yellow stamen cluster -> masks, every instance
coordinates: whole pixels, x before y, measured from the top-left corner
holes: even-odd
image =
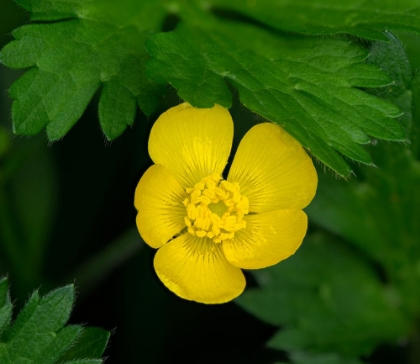
[[[213,174],[203,179],[192,188],[187,188],[186,191],[189,196],[183,202],[187,212],[187,216],[185,216],[185,222],[189,233],[201,237],[207,237],[213,240],[214,243],[220,243],[227,239],[233,239],[235,232],[246,227],[246,223],[242,218],[249,213],[249,203],[248,199],[240,194],[240,188],[238,183],[231,183],[223,179],[217,174]]]

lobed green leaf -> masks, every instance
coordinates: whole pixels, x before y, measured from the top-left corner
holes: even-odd
[[[49,20],[68,19],[60,22],[27,25],[16,30],[13,34],[16,39],[7,45],[1,52],[0,59],[6,65],[12,68],[31,68],[10,90],[10,94],[14,100],[12,111],[14,132],[25,135],[34,135],[46,127],[49,140],[53,141],[62,138],[80,118],[94,95],[101,90],[99,113],[101,126],[108,139],[112,139],[120,135],[128,125],[133,125],[137,104],[146,115],[150,115],[158,105],[161,87],[150,82],[145,76],[145,62],[149,58],[144,49],[144,43],[150,31],[159,26],[162,19],[162,10],[144,20],[129,22],[123,26],[113,15],[110,22],[106,14],[112,4],[105,1],[99,6],[94,2],[20,1],[21,5],[32,11],[36,20]],[[147,2],[136,7],[135,14],[150,13],[154,9],[159,9],[158,3]],[[120,18],[126,21],[123,13]]]
[[[35,360],[39,354],[47,349],[55,339],[55,332],[59,331],[64,326],[68,319],[74,302],[74,290],[73,286],[68,286],[56,290],[41,298],[37,292],[33,295],[26,306],[16,320],[16,322],[6,334],[5,339],[8,344],[9,354],[12,360],[16,360],[20,357]]]
[[[82,334],[76,344],[69,349],[64,356],[59,359],[62,360],[68,360],[80,358],[101,358],[102,355],[107,345],[110,336],[109,332],[98,328],[92,327],[88,327],[84,329]]]
[[[351,42],[340,40],[284,37],[270,33],[254,26],[224,21],[226,22],[209,22],[210,26],[194,27],[186,23],[180,24],[175,32],[154,34],[147,44],[147,49],[154,58],[148,62],[148,75],[157,82],[167,82],[177,89],[179,96],[197,107],[209,107],[216,103],[229,108],[231,104],[231,94],[226,81],[238,89],[241,102],[252,111],[282,126],[317,158],[342,176],[349,176],[350,168],[337,153],[366,164],[373,164],[369,155],[360,145],[370,143],[369,136],[387,140],[405,141],[404,130],[395,119],[402,114],[393,104],[360,90],[360,88],[382,87],[393,83],[390,77],[376,66],[364,62],[368,56],[368,52]]]
[[[12,68],[31,68],[28,72],[11,87],[10,93],[14,101],[12,111],[14,131],[19,134],[32,135],[46,128],[50,141],[61,139],[78,120],[95,94],[99,94],[99,119],[103,131],[109,140],[116,138],[134,122],[137,106],[148,116],[156,109],[163,88],[156,83],[171,83],[180,96],[195,106],[207,107],[217,103],[227,107],[231,106],[231,92],[227,83],[238,89],[242,103],[252,111],[282,126],[297,139],[317,158],[342,176],[348,176],[351,170],[341,156],[366,164],[372,164],[371,157],[361,145],[369,143],[371,138],[398,141],[404,141],[404,131],[394,119],[400,115],[399,108],[361,89],[391,86],[395,80],[369,61],[367,51],[346,40],[286,36],[248,24],[212,20],[209,10],[228,9],[240,12],[278,29],[321,34],[349,33],[370,39],[388,39],[382,32],[387,27],[418,31],[418,5],[408,0],[398,7],[388,0],[377,9],[376,2],[354,1],[338,4],[330,0],[321,5],[312,1],[292,2],[287,0],[233,1],[227,3],[217,0],[204,3],[197,0],[187,4],[181,1],[123,0],[117,4],[111,0],[68,0],[64,1],[42,0],[19,0],[18,3],[30,11],[32,20],[46,22],[24,26],[13,32],[16,40],[8,44],[0,54],[1,62]],[[175,13],[185,21],[175,32],[155,34],[146,48],[153,57],[146,72],[146,63],[150,57],[143,47],[150,34],[161,30],[166,14]]]
[[[316,197],[307,210],[311,220],[326,229],[346,239],[383,268],[386,279],[395,287],[398,296],[405,301],[403,306],[413,315],[419,315],[420,296],[416,292],[416,286],[420,277],[418,262],[420,258],[420,247],[419,243],[420,229],[417,219],[420,213],[420,194],[418,188],[420,181],[420,166],[416,142],[420,135],[416,122],[412,122],[411,100],[413,96],[417,101],[420,94],[417,74],[413,80],[410,69],[406,66],[408,61],[402,53],[403,47],[399,41],[391,38],[389,43],[381,44],[377,54],[384,57],[378,61],[392,73],[400,75],[394,87],[387,89],[383,96],[388,98],[399,104],[404,111],[403,123],[408,137],[414,141],[410,148],[405,145],[393,145],[379,144],[372,149],[379,168],[372,169],[358,168],[358,181],[343,183],[320,173],[320,182]],[[389,61],[386,56],[391,51],[402,56]],[[419,112],[414,108],[413,113]]]
[[[74,359],[74,363],[98,364],[102,363],[101,357],[106,347],[110,333],[100,329],[90,328],[84,329],[78,325],[64,326],[68,319],[74,303],[74,287],[70,285],[51,292],[42,298],[36,291],[31,297],[11,327],[7,328],[0,338],[0,363],[43,364],[49,364],[62,363],[64,358],[68,359]],[[0,335],[2,329],[10,323],[11,313],[11,305],[8,293],[7,279],[3,279],[0,283]]]

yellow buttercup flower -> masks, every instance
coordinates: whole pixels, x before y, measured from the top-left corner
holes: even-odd
[[[145,242],[152,247],[158,249],[154,259],[154,267],[158,276],[166,287],[182,298],[205,303],[222,303],[232,300],[243,292],[246,282],[241,269],[257,269],[273,265],[293,254],[301,244],[307,229],[307,216],[301,209],[307,206],[314,197],[317,184],[317,175],[311,159],[296,140],[275,123],[264,123],[254,126],[242,139],[226,180],[223,179],[222,173],[227,163],[233,141],[233,122],[229,113],[225,108],[217,105],[209,109],[197,109],[185,103],[168,110],[160,116],[152,128],[149,141],[149,153],[155,164],[148,169],[140,180],[135,193],[135,206],[138,212],[136,220],[138,229]]]

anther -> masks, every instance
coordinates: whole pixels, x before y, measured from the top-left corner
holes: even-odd
[[[184,220],[189,233],[201,238],[206,237],[210,239],[215,243],[220,243],[226,240],[233,238],[236,231],[246,227],[246,222],[241,219],[248,213],[249,205],[248,199],[240,194],[240,188],[238,183],[231,183],[222,179],[218,174],[213,174],[194,185],[194,188],[187,188],[186,191],[190,196],[183,201],[187,213]]]

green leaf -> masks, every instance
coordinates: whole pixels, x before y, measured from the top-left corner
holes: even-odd
[[[393,0],[369,1],[350,0],[346,1],[328,0],[323,1],[303,0],[296,1],[286,0],[253,0],[245,2],[240,0],[225,1],[221,0],[212,0],[211,2],[214,6],[239,12],[266,24],[276,29],[313,34],[328,34],[332,35],[346,33],[369,39],[386,40],[382,33],[384,29],[401,30],[420,33],[420,8],[418,2],[414,0],[405,0],[397,2]]]
[[[388,39],[388,42],[375,42],[371,44],[369,56],[367,62],[375,64],[385,71],[390,75],[393,80],[392,84],[385,88],[369,90],[370,92],[390,101],[399,107],[403,113],[399,119],[400,123],[404,128],[407,140],[412,139],[413,135],[410,135],[410,131],[413,127],[412,118],[413,96],[413,74],[411,65],[407,55],[405,47],[395,35],[388,31],[384,33]]]
[[[78,360],[70,361],[62,363],[63,364],[102,364],[103,362],[102,360],[96,359],[81,359],[83,360]]]
[[[352,359],[344,358],[336,354],[320,354],[320,355],[305,353],[307,352],[293,352],[291,354],[292,362],[296,364],[362,364],[362,362],[356,359]]]
[[[76,344],[68,350],[64,356],[59,360],[68,360],[82,358],[92,358],[92,359],[101,357],[107,345],[110,336],[109,332],[101,329],[92,327],[87,327],[83,332],[80,338]]]
[[[8,282],[6,278],[2,278],[0,281],[0,338],[5,328],[9,326],[11,320],[12,310],[12,303],[11,305],[8,289]]]
[[[317,196],[307,210],[311,221],[345,238],[367,254],[383,268],[386,278],[398,289],[398,293],[405,302],[404,307],[414,315],[420,314],[419,306],[420,302],[416,287],[420,278],[418,263],[420,256],[420,247],[417,240],[420,235],[420,227],[418,223],[418,217],[420,213],[420,192],[418,188],[420,181],[420,163],[414,159],[412,154],[407,147],[401,146],[379,145],[377,149],[378,169],[369,170],[361,169],[360,174],[361,181],[352,181],[347,184],[320,174],[320,180]]]
[[[261,288],[249,289],[236,301],[245,309],[259,318],[271,324],[282,326],[281,330],[272,337],[268,345],[274,348],[293,351],[303,350],[308,351],[338,353],[350,357],[370,353],[379,343],[395,341],[409,329],[407,322],[373,268],[360,256],[339,241],[319,233],[308,237],[295,255],[278,265],[259,271],[252,272]]]
[[[209,107],[216,103],[227,107],[231,106],[231,95],[226,80],[238,89],[241,102],[252,111],[282,126],[317,158],[342,176],[349,176],[350,169],[337,152],[356,161],[368,164],[372,163],[370,156],[360,144],[370,143],[369,136],[380,139],[405,141],[404,131],[395,118],[401,115],[400,110],[393,104],[365,92],[358,88],[382,87],[392,83],[392,79],[375,65],[366,63],[368,52],[354,43],[341,40],[286,37],[271,33],[251,25],[229,22],[204,21],[201,26],[182,23],[172,32],[152,35],[146,46],[153,59],[148,62],[148,75],[157,82],[167,82],[177,89],[179,96],[197,107]]]
[[[54,338],[46,348],[41,351],[39,351],[37,356],[35,357],[34,362],[37,362],[45,364],[53,364],[57,362],[60,357],[77,339],[80,335],[83,330],[81,326],[67,326],[57,332]]]
[[[335,354],[317,354],[299,351],[288,353],[291,360],[291,363],[296,364],[362,364],[362,362],[357,359],[353,359],[345,358],[339,355]],[[279,364],[287,364],[285,363],[281,362],[275,364]]]
[[[401,73],[400,79],[394,88],[387,89],[383,96],[399,103],[405,112],[403,121],[408,135],[413,141],[413,150],[404,145],[391,145],[382,143],[371,149],[379,168],[371,169],[360,167],[357,172],[359,178],[346,183],[320,173],[317,195],[307,210],[310,220],[330,231],[344,238],[366,254],[383,269],[385,278],[392,284],[404,303],[404,308],[413,315],[420,314],[420,297],[416,294],[420,273],[418,266],[420,255],[420,246],[418,242],[420,227],[417,220],[420,213],[420,166],[416,151],[419,134],[418,129],[418,117],[411,121],[411,102],[412,92],[409,86],[413,87],[413,97],[418,98],[419,93],[417,75],[412,82],[409,70],[400,72],[404,67],[404,57],[399,57],[403,59],[394,58],[392,62],[380,60],[383,66],[388,68],[390,73]],[[389,43],[383,43],[379,46],[384,49],[378,54],[387,54],[386,48],[403,47],[397,40],[392,38]]]
[[[285,9],[287,24],[302,24],[310,30],[305,21],[313,5],[286,1],[234,2],[226,4],[215,0],[204,4],[200,1],[182,2],[123,0],[117,4],[112,0],[70,1],[36,0],[19,0],[19,4],[31,12],[31,19],[44,22],[21,27],[13,33],[16,39],[5,47],[0,54],[1,61],[11,68],[32,68],[10,88],[10,94],[14,100],[12,111],[14,129],[17,134],[33,135],[46,127],[49,140],[61,139],[78,120],[95,94],[99,93],[99,116],[101,127],[108,139],[116,138],[134,121],[137,105],[148,115],[156,108],[162,88],[147,78],[145,64],[149,57],[143,44],[149,35],[160,30],[167,14],[176,13],[186,22],[173,33],[161,33],[153,36],[147,47],[154,58],[148,66],[148,74],[158,83],[171,83],[181,97],[198,107],[212,106],[216,102],[229,108],[231,104],[231,93],[226,81],[239,90],[242,103],[252,111],[281,125],[304,145],[313,155],[342,176],[347,176],[352,172],[341,156],[372,165],[371,157],[361,145],[369,143],[370,137],[387,140],[404,141],[403,128],[394,120],[401,112],[392,104],[361,90],[391,85],[394,80],[376,66],[365,61],[369,53],[348,40],[288,37],[252,25],[212,20],[211,7],[252,9],[256,17],[271,15],[277,25],[278,5]],[[311,13],[310,20],[316,19],[322,29],[322,19],[336,19],[328,23],[330,33],[345,32],[348,24],[369,37],[373,34],[385,40],[377,13],[370,26],[359,19],[371,17],[372,4],[359,2],[333,7],[329,2],[319,8],[327,15],[318,18]],[[389,20],[389,24],[399,23],[409,28],[404,19],[396,21],[401,11]],[[384,13],[393,7],[387,2]]]
[[[37,357],[38,353],[44,351],[52,342],[57,332],[64,326],[68,319],[74,302],[74,290],[73,286],[68,286],[54,291],[42,298],[36,293],[32,296],[27,305],[22,311],[11,328],[5,333],[5,338],[10,356],[12,360],[16,360],[20,357],[33,360]],[[38,340],[33,340],[35,336]]]
[[[78,360],[70,361],[62,363],[63,364],[102,364],[103,362],[102,360],[96,359],[81,359],[83,360]]]
[[[70,285],[51,292],[42,298],[36,291],[32,296],[15,321],[0,337],[0,363],[45,364],[62,363],[62,359],[71,347],[75,344],[68,359],[81,359],[76,363],[102,363],[101,357],[109,339],[109,333],[103,330],[92,328],[83,328],[77,325],[65,326],[68,319],[74,303],[74,287]],[[0,283],[0,334],[2,328],[10,323],[11,311],[11,306],[8,294],[7,279],[3,279]]]
[[[122,0],[117,4],[112,0],[92,0],[88,1],[82,0],[58,1],[54,0],[17,0],[17,3],[26,9],[31,12],[31,19],[38,21],[53,21],[71,18],[92,19],[106,23],[114,24],[120,27],[132,26],[141,30],[149,30],[156,31],[159,27],[170,7],[165,5],[165,0],[144,0],[140,2],[133,0]]]
[[[374,42],[370,48],[369,56],[367,60],[370,63],[378,65],[382,69],[386,71],[388,75],[392,78],[393,84],[384,89],[377,90],[384,96],[384,90],[386,93],[386,98],[387,98],[393,101],[405,93],[407,89],[410,89],[412,78],[413,76],[411,66],[406,53],[404,45],[391,32],[387,31],[384,33],[387,38],[388,42]]]
[[[70,2],[40,1],[20,1],[21,5],[33,12],[32,19],[41,20],[64,20],[59,22],[27,25],[16,30],[13,34],[16,39],[7,45],[1,52],[0,59],[6,65],[12,68],[32,68],[11,87],[10,94],[14,100],[12,111],[14,131],[19,134],[28,135],[36,134],[45,127],[50,141],[61,139],[79,119],[96,92],[101,91],[99,106],[99,115],[102,128],[108,139],[112,139],[120,135],[128,125],[133,125],[137,104],[147,116],[154,111],[158,103],[161,92],[161,87],[150,82],[145,75],[145,63],[148,57],[144,49],[144,44],[149,32],[159,28],[165,10],[151,0],[140,3],[126,0],[127,5],[136,11],[127,18],[126,9],[115,14],[110,11],[116,8],[111,2],[87,2],[78,0]],[[118,8],[123,8],[124,4],[118,4]]]

